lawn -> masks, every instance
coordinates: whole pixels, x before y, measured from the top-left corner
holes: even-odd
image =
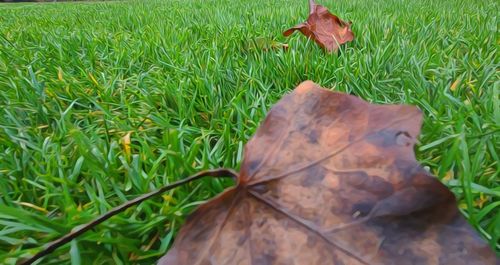
[[[422,109],[425,116],[420,142],[416,148],[417,159],[456,194],[459,208],[484,239],[500,254],[500,180],[499,176],[500,102],[498,19],[499,2],[494,0],[413,1],[409,0],[364,1],[356,0],[318,1],[343,19],[352,21],[356,40],[342,47],[338,54],[327,54],[299,33],[285,39],[280,32],[305,20],[308,13],[307,1],[223,0],[154,1],[24,4],[0,4],[0,264],[15,264],[18,259],[32,255],[43,245],[125,201],[201,170],[223,166],[238,169],[244,146],[274,103],[302,81],[309,79],[325,87],[355,95],[371,102],[413,104]],[[204,179],[168,192],[112,218],[46,258],[42,264],[151,264],[167,251],[185,217],[198,205],[233,184],[230,180]],[[252,43],[263,38],[289,43],[290,49],[265,51]]]

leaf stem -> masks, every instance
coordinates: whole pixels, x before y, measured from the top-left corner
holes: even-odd
[[[51,253],[61,246],[67,243],[115,215],[122,212],[127,209],[144,201],[172,189],[195,180],[208,176],[215,177],[230,177],[234,179],[238,176],[236,172],[230,169],[220,168],[221,169],[207,170],[203,171],[168,185],[164,186],[159,189],[140,196],[127,202],[115,207],[108,212],[102,215],[88,223],[81,226],[77,229],[67,234],[62,237],[47,244],[45,248],[30,258],[20,263],[22,265],[26,265],[31,264],[41,258]]]
[[[310,14],[314,13],[316,4],[314,0],[309,0],[309,4]]]

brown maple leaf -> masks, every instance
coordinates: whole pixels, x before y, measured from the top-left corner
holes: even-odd
[[[171,250],[160,260],[158,264],[204,265],[243,264],[385,264],[405,265],[410,264],[495,264],[495,254],[478,236],[457,210],[454,195],[442,184],[419,166],[414,157],[413,148],[422,120],[421,112],[416,107],[400,105],[372,105],[354,96],[323,89],[307,80],[274,106],[261,126],[245,148],[244,158],[237,186],[226,191],[214,199],[200,206],[189,218],[179,233]]]
[[[336,51],[339,46],[354,39],[354,35],[350,28],[351,24],[350,22],[346,22],[334,15],[330,13],[326,7],[316,4],[313,0],[309,0],[310,14],[306,22],[302,23],[283,32],[283,36],[290,36],[294,31],[298,30],[308,37],[315,41],[316,43],[329,52]]]

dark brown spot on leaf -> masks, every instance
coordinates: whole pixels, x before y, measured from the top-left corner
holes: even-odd
[[[326,171],[324,168],[320,167],[312,167],[306,171],[307,175],[307,177],[304,177],[302,182],[300,183],[305,187],[309,187],[322,181],[325,176]]]

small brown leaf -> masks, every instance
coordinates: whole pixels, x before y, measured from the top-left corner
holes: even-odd
[[[189,218],[179,233],[171,250],[160,260],[159,264],[199,265],[210,264],[302,264],[321,265],[326,264],[373,265],[392,264],[397,265],[424,264],[482,265],[498,264],[495,254],[475,232],[458,211],[454,195],[416,162],[413,149],[422,121],[422,114],[416,107],[401,105],[372,105],[354,96],[322,89],[312,82],[306,81],[274,106],[261,126],[246,146],[237,186],[229,189],[214,199],[200,206]]]
[[[455,91],[456,90],[458,85],[460,84],[461,80],[461,78],[458,78],[451,84],[450,89],[451,91]]]
[[[336,51],[339,46],[354,39],[354,35],[350,28],[351,24],[350,22],[346,22],[334,15],[330,13],[326,7],[317,4],[312,0],[309,1],[310,10],[310,14],[306,22],[302,23],[283,32],[283,36],[290,36],[294,31],[298,30],[304,34],[304,35],[313,40],[324,49],[325,49],[329,52]]]
[[[265,51],[276,50],[280,50],[287,51],[289,46],[288,45],[288,44],[281,43],[272,39],[270,39],[262,37],[259,37],[252,40],[246,45],[246,49],[250,51],[257,51],[261,50]]]

